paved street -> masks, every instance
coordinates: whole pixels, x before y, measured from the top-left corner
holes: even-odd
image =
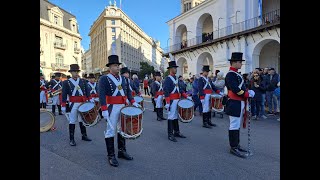
[[[78,180],[135,179],[198,179],[242,179],[249,180],[266,179],[271,180],[276,179],[280,179],[280,124],[274,116],[265,120],[251,121],[251,143],[254,155],[246,159],[242,159],[229,154],[228,129],[229,123],[228,116],[225,115],[223,119],[218,116],[212,119],[218,125],[212,129],[207,129],[202,127],[202,117],[196,116],[191,123],[186,124],[180,123],[180,131],[188,138],[184,139],[177,138],[178,142],[172,142],[167,139],[167,121],[156,121],[156,113],[151,111],[152,105],[149,98],[145,98],[145,105],[147,109],[144,114],[143,129],[142,136],[135,140],[127,140],[127,151],[134,157],[134,161],[127,161],[119,158],[119,167],[115,168],[110,166],[107,161],[107,152],[103,132],[106,128],[106,123],[103,119],[96,126],[87,128],[88,136],[94,141],[88,142],[82,141],[79,124],[76,124],[75,140],[78,146],[72,147],[69,144],[68,123],[65,116],[56,116],[56,130],[43,133],[40,133],[41,138],[40,143],[40,157],[41,169],[40,176],[42,180]],[[241,146],[247,147],[247,129],[241,129]]]

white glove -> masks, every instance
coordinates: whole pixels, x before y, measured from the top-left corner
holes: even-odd
[[[141,105],[136,102],[135,101],[132,105],[136,107],[141,108]]]
[[[102,111],[102,114],[103,118],[107,120],[108,118],[109,120],[109,115],[108,110],[104,110],[106,111]]]
[[[169,110],[170,104],[167,103],[165,106],[166,109]]]
[[[220,92],[219,94],[222,96],[224,96],[224,93]]]
[[[249,96],[250,97],[254,97],[255,96],[255,92],[252,90],[248,90]]]
[[[94,103],[95,102],[93,98],[89,100],[91,101],[89,102]]]
[[[204,103],[204,99],[199,100],[202,102],[200,103]]]
[[[63,112],[65,115],[66,111],[66,107],[61,107],[62,114]]]
[[[187,99],[191,100],[192,101],[193,101],[192,98],[193,97],[188,96]]]

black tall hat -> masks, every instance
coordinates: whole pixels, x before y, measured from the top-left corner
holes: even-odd
[[[92,73],[91,73],[86,77],[89,78],[95,78],[95,75]]]
[[[123,67],[122,69],[121,67],[120,74],[123,74],[128,72],[129,74],[130,70],[127,68],[129,67]]]
[[[70,66],[70,70],[68,72],[76,71],[80,71],[80,68],[78,64],[71,64]]]
[[[119,64],[117,65],[123,64],[119,62],[119,57],[116,55],[111,55],[109,56],[108,57],[108,63],[105,65],[108,67],[112,64]]]
[[[202,71],[204,71],[209,72],[210,71],[209,66],[209,65],[203,65]]]
[[[243,53],[239,52],[233,52],[231,57],[232,58],[228,60],[231,61],[246,61],[242,59]]]
[[[154,76],[161,76],[161,72],[156,72],[155,71]]]
[[[176,61],[171,61],[167,64],[169,64],[169,68],[168,66],[167,69],[176,67],[180,67],[176,65]]]

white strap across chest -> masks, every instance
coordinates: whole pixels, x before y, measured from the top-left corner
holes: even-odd
[[[56,88],[59,84],[59,88],[63,88],[62,87],[59,80],[58,82],[54,79],[52,80],[56,83],[52,89]]]
[[[203,89],[207,89],[206,88],[209,84],[210,88],[212,88],[210,83],[208,82],[208,78],[205,77],[201,75],[201,76],[206,82],[206,83],[203,88]]]
[[[113,94],[111,95],[113,96],[117,96],[117,95],[119,91],[121,95],[124,96],[125,96],[123,89],[122,85],[121,87],[122,82],[122,78],[123,77],[119,76],[120,81],[119,81],[111,74],[106,75],[111,79],[116,86],[116,88]]]
[[[83,96],[83,93],[79,85],[80,78],[77,78],[76,82],[73,78],[70,78],[69,81],[75,86],[72,93],[72,96],[76,96],[75,95],[78,90],[80,96]]]
[[[133,90],[130,83],[130,79],[128,77],[128,82],[130,90],[130,91],[134,91]]]
[[[160,83],[157,81],[154,82],[161,87],[159,88],[158,92],[159,92],[163,90],[162,83]]]
[[[178,80],[179,79],[175,80],[171,75],[167,76],[172,80],[175,86],[172,92],[171,93],[171,94],[175,94],[173,93],[177,90],[179,94]]]
[[[96,89],[96,81],[93,85],[90,83],[88,83],[91,88],[90,94],[95,93],[93,94],[97,94],[95,87]]]
[[[41,86],[42,86],[46,89],[45,85],[44,80],[40,80]]]
[[[228,73],[231,72],[235,73],[237,76],[241,78],[241,82],[239,86],[238,86],[240,90],[242,86],[244,82],[244,81],[242,77],[239,73],[235,72],[236,71],[229,70]]]

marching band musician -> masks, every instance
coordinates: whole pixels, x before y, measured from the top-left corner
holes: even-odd
[[[110,73],[106,75],[101,76],[99,82],[99,98],[103,117],[107,120],[107,127],[104,133],[107,150],[108,156],[108,161],[110,165],[116,167],[119,165],[117,160],[115,156],[114,143],[114,137],[117,132],[118,154],[118,158],[122,158],[128,160],[133,160],[133,157],[128,154],[126,150],[125,138],[121,136],[120,131],[118,124],[119,119],[120,115],[120,110],[127,105],[127,99],[131,102],[133,106],[138,107],[142,107],[134,101],[129,85],[126,80],[124,76],[119,75],[120,65],[119,58],[117,55],[110,55],[108,58],[108,64],[105,65],[109,67]]]
[[[49,83],[50,89],[52,94],[53,93],[57,91],[61,91],[62,89],[62,84],[60,80],[61,74],[62,73],[55,73],[54,75],[54,79],[52,79]],[[55,117],[55,110],[57,104],[59,115],[62,115],[61,110],[61,105],[62,95],[61,93],[58,95],[56,95],[52,97],[52,112]]]
[[[95,83],[95,75],[93,73],[89,73],[89,76],[87,76],[87,79],[89,79],[89,82],[86,84],[88,84],[88,88],[90,92],[90,97],[89,97],[91,102],[94,102],[94,99],[99,97],[98,92],[98,85],[96,81]],[[102,112],[100,108],[99,111],[100,116],[102,116]]]
[[[209,65],[204,65],[202,69],[202,74],[199,79],[198,84],[199,94],[203,109],[202,114],[203,112],[202,118],[203,116],[203,127],[208,128],[213,128],[210,126],[216,126],[216,124],[213,124],[210,119],[211,119],[211,110],[210,106],[211,100],[211,95],[213,91],[214,91],[219,94],[223,94],[222,95],[224,94],[219,92],[221,91],[219,90],[213,85],[212,81],[208,79],[208,73],[210,72]]]
[[[238,69],[241,69],[243,59],[242,58],[243,53],[239,52],[233,52],[230,60],[229,58],[230,64],[230,70],[226,75],[225,82],[228,92],[228,99],[226,105],[226,114],[229,115],[230,122],[229,131],[229,142],[231,147],[230,152],[232,154],[239,157],[243,158],[247,157],[241,152],[248,152],[244,149],[239,146],[240,139],[240,124],[244,116],[245,112],[245,103],[248,97],[254,97],[255,92],[251,90],[247,91],[242,76],[238,73]]]
[[[82,119],[78,119],[78,114],[79,116],[78,110],[79,106],[84,102],[88,101],[90,96],[90,92],[87,84],[85,80],[79,77],[79,75],[78,75],[80,71],[79,66],[78,64],[72,64],[71,63],[69,72],[71,73],[72,77],[67,80],[63,81],[62,86],[62,110],[65,114],[66,110],[66,106],[67,96],[69,96],[69,107],[70,111],[69,120],[69,129],[70,143],[68,143],[72,146],[76,146],[76,144],[74,138],[75,127],[75,123],[77,120],[79,121],[80,129],[82,136],[82,140],[87,141],[92,141],[88,137],[86,132],[86,128],[83,124]]]
[[[168,139],[174,142],[178,142],[177,141],[175,137],[186,138],[185,136],[181,134],[179,130],[178,115],[178,107],[177,105],[181,95],[185,98],[192,100],[192,98],[187,96],[187,94],[181,89],[183,88],[178,86],[178,80],[176,76],[177,68],[178,67],[171,54],[169,54],[170,56],[171,61],[169,63],[169,67],[166,69],[169,69],[170,73],[166,78],[164,82],[164,93],[166,101],[166,103],[165,108],[169,111],[168,114]]]
[[[158,121],[165,120],[166,120],[163,116],[163,94],[164,96],[163,87],[161,73],[156,71],[154,75],[156,79],[152,84],[152,92],[150,92],[154,95],[154,99],[156,103],[156,107],[157,119]]]
[[[132,97],[134,97],[136,95],[141,96],[141,94],[139,90],[139,87],[136,87],[132,80],[131,81],[129,73],[131,71],[126,67],[123,67],[122,69],[121,67],[120,74],[126,78],[129,83],[129,87],[132,93]]]
[[[46,109],[47,98],[47,94],[46,94],[48,89],[47,85],[48,87],[48,84],[46,80],[45,80],[42,73],[40,73],[40,108],[44,108]]]

